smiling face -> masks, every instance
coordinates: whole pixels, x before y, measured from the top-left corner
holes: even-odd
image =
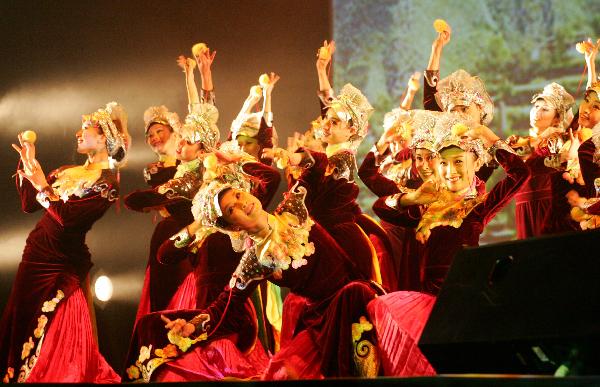
[[[226,190],[219,195],[219,206],[223,214],[223,219],[229,224],[231,229],[252,231],[260,225],[264,214],[260,201],[254,196],[247,192],[231,188]]]
[[[173,131],[169,126],[159,123],[153,123],[148,129],[146,136],[146,142],[151,148],[154,152],[160,155],[165,155],[169,154],[169,145],[171,137],[174,136]]]
[[[93,125],[91,122],[87,121],[88,122],[84,122],[80,130],[76,132],[77,144],[77,152],[81,154],[85,154],[96,153],[106,150],[106,138],[102,131],[99,127]]]
[[[438,168],[438,173],[448,190],[455,192],[461,191],[470,187],[475,179],[475,165],[476,157],[474,153],[464,151],[458,147],[452,146],[440,151],[440,158]]]
[[[579,117],[578,122],[580,127],[587,128],[592,128],[600,122],[600,101],[598,95],[595,91],[588,91],[585,96],[585,97],[580,106],[579,113]]]
[[[415,166],[418,172],[421,179],[425,181],[434,175],[435,170],[438,159],[437,160],[436,154],[426,149],[417,148],[414,153],[414,158]]]
[[[340,118],[340,115],[346,115],[342,108],[338,107],[340,114],[333,109],[335,108],[329,108],[327,111],[326,117],[323,123],[323,138],[321,140],[331,145],[338,144],[349,141],[352,136],[356,131],[350,124],[349,121]]]
[[[555,108],[550,105],[549,103],[542,99],[537,99],[532,107],[530,111],[530,125],[535,128],[537,128],[540,133],[550,127],[558,127],[559,123],[559,117]]]

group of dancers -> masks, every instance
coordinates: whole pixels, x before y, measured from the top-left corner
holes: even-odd
[[[131,139],[123,106],[113,102],[82,118],[82,128],[76,133],[78,153],[88,156],[83,166],[65,166],[46,174],[37,159],[32,133],[19,133],[16,185],[24,212],[44,211],[28,238],[8,302],[0,323],[0,374],[4,382],[96,382],[221,380],[227,378],[277,380],[351,376],[362,377],[435,375],[434,369],[416,345],[454,256],[464,246],[476,246],[487,223],[510,201],[516,197],[517,236],[522,238],[598,227],[600,220],[600,89],[594,70],[598,44],[588,41],[578,44],[588,67],[588,88],[574,116],[575,99],[560,85],[552,82],[532,98],[529,135],[501,139],[488,127],[493,117],[493,103],[481,79],[461,69],[440,80],[440,62],[444,46],[450,41],[451,29],[444,21],[434,22],[437,32],[423,84],[423,109],[410,108],[419,86],[419,73],[413,76],[400,106],[385,115],[382,135],[358,167],[355,151],[367,133],[373,108],[361,91],[347,83],[336,95],[330,83],[328,71],[336,44],[325,41],[317,54],[320,113],[305,133],[295,133],[285,148],[279,147],[270,98],[279,78],[275,73],[263,74],[246,99],[226,138],[221,140],[212,74],[215,53],[202,43],[192,47],[194,59],[182,56],[176,61],[184,72],[189,105],[184,121],[164,106],[149,107],[144,114],[146,142],[159,158],[143,170],[148,187],[125,195],[124,204],[133,211],[157,211],[162,217],[152,234],[142,293],[123,375],[118,375],[100,354],[94,332],[89,285],[90,254],[85,244],[86,233],[119,197],[118,168],[124,164]],[[372,206],[381,223],[364,214],[357,203],[359,177],[379,198]],[[274,212],[266,212],[282,180],[281,169],[288,189]],[[506,175],[487,192],[485,182],[499,166]],[[195,81],[196,66],[202,79],[199,91]]]

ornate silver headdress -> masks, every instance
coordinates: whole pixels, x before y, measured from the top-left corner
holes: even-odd
[[[200,220],[205,227],[215,227],[218,218],[222,216],[223,214],[219,204],[219,194],[226,189],[231,188],[250,192],[251,187],[251,183],[248,177],[243,171],[241,165],[237,164],[230,164],[226,165],[221,165],[217,167],[218,171],[215,175],[217,177],[212,180],[205,181],[192,200],[192,214],[196,220]]]
[[[572,106],[574,105],[575,101],[573,96],[566,91],[564,87],[557,83],[553,82],[545,86],[542,92],[534,95],[531,101],[532,104],[541,99],[550,104],[557,112],[560,118],[560,127],[565,128],[569,126],[573,118]]]
[[[329,106],[333,109],[340,118],[346,121],[352,120],[353,123],[357,130],[357,137],[364,138],[367,133],[369,121],[368,121],[374,109],[364,95],[355,87],[352,84],[348,83],[342,89],[339,95],[332,99]]]
[[[220,138],[220,133],[216,123],[219,116],[219,112],[215,106],[208,104],[194,105],[194,110],[186,117],[184,125],[180,128],[180,134],[181,138],[193,144],[197,143],[201,143],[208,149],[216,148]]]
[[[112,167],[123,165],[125,161],[126,154],[130,144],[130,138],[127,129],[127,114],[122,106],[115,102],[110,102],[103,108],[99,109],[95,112],[88,115],[82,115],[82,123],[97,127],[101,129],[106,138],[106,146]]]
[[[164,104],[159,106],[154,106],[150,107],[144,112],[144,116],[145,132],[146,133],[151,125],[155,123],[159,123],[170,127],[177,132],[180,130],[181,124],[179,117],[176,112],[170,112]]]
[[[493,113],[494,109],[492,100],[487,92],[483,81],[478,76],[472,76],[464,70],[460,69],[440,81],[438,85],[438,90],[435,98],[444,111],[450,111],[453,107],[458,105],[465,106],[470,106],[473,102],[481,108],[483,115],[480,122],[485,125],[489,124],[493,118]]]
[[[471,129],[473,124],[469,121],[467,117],[461,114],[451,113],[443,113],[436,123],[433,133],[435,140],[435,148],[438,153],[442,150],[449,147],[456,147],[468,152],[473,152],[477,157],[476,169],[491,161],[491,157],[486,148],[482,140],[478,139],[473,139],[467,136],[461,135],[465,132]]]

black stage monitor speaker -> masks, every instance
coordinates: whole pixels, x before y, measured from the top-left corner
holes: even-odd
[[[507,373],[530,374],[600,374],[600,230],[529,239],[461,250],[455,258],[422,335],[419,346],[439,373]]]

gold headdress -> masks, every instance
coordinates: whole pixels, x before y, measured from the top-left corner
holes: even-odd
[[[534,95],[531,101],[532,104],[541,99],[550,104],[557,112],[560,118],[560,128],[565,128],[569,126],[573,118],[572,106],[574,105],[575,101],[572,95],[567,92],[564,87],[554,82],[545,86],[542,92]]]
[[[216,148],[220,137],[220,133],[216,123],[219,116],[219,112],[215,106],[208,104],[202,104],[198,105],[195,105],[194,110],[186,117],[184,125],[181,127],[180,132],[181,138],[193,144],[197,143],[201,143],[208,149]]]
[[[82,123],[90,125],[101,129],[106,138],[106,145],[111,164],[111,167],[123,165],[130,143],[130,138],[127,129],[127,114],[122,106],[115,102],[110,102],[103,108],[99,109],[95,112],[88,115],[82,115]]]
[[[368,121],[374,109],[364,95],[356,88],[352,85],[348,83],[342,89],[340,93],[337,97],[333,98],[330,104],[330,108],[334,110],[338,116],[345,121],[352,121],[357,131],[357,137],[364,138],[367,133],[369,121]]]
[[[170,127],[176,132],[180,131],[181,123],[176,112],[169,112],[168,108],[164,104],[159,106],[153,106],[148,108],[144,113],[145,134],[147,133],[150,126],[155,123],[159,123]]]
[[[493,117],[493,103],[486,89],[483,81],[478,76],[472,76],[464,70],[461,69],[456,71],[440,81],[438,85],[438,90],[435,98],[444,111],[449,111],[455,106],[469,106],[473,103],[478,104],[482,111],[481,124],[488,125]]]

